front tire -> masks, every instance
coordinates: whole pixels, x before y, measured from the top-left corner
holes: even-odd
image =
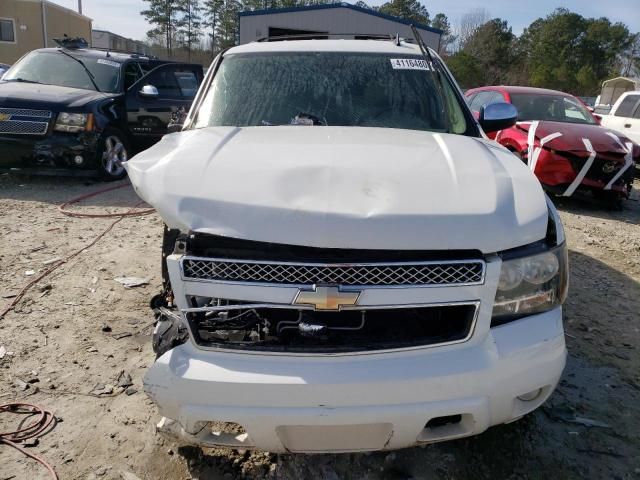
[[[129,144],[123,133],[114,128],[107,128],[104,131],[100,140],[97,156],[98,164],[101,178],[107,181],[113,181],[122,179],[127,175],[122,162],[127,162],[130,149]]]

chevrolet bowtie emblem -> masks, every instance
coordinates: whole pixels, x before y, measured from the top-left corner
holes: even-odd
[[[295,305],[313,305],[316,310],[340,310],[342,306],[352,306],[356,304],[361,292],[353,291],[341,291],[339,287],[331,286],[318,286],[311,290],[300,290],[297,295],[293,303]]]
[[[0,121],[6,121],[11,119],[11,115],[9,114],[4,113],[0,113]]]

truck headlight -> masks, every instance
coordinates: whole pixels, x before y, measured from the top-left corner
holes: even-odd
[[[91,130],[93,125],[93,118],[92,114],[82,113],[78,113],[61,112],[58,115],[54,130],[63,132],[74,133]]]
[[[566,298],[568,286],[568,253],[565,241],[562,244],[546,251],[528,256],[503,260],[493,309],[492,326],[496,326],[524,316],[547,311],[561,305]]]

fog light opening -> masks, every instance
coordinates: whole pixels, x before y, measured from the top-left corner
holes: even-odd
[[[81,165],[84,163],[84,159],[83,156],[79,155],[75,155],[73,158],[73,161],[76,166],[80,166]]]
[[[519,396],[517,398],[522,401],[527,402],[533,401],[537,399],[541,394],[543,389],[539,388]]]
[[[459,415],[453,415],[437,417],[430,419],[425,426],[425,428],[431,429],[460,423],[462,419],[462,415],[458,414]]]

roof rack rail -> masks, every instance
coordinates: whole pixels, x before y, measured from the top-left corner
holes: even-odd
[[[331,37],[363,37],[369,40],[378,40],[376,41],[384,40],[397,42],[404,41],[409,43],[413,43],[413,39],[400,38],[398,34],[379,34],[357,33],[331,33],[317,32],[319,33],[295,34],[275,36],[267,36],[259,38],[253,42],[260,42],[281,41],[306,39],[321,40],[328,39]]]
[[[155,60],[160,58],[154,55],[141,53],[132,51],[122,50],[115,49],[102,47],[91,47],[92,50],[96,50],[103,51],[110,53],[110,52],[130,55],[136,57],[142,57]]]

